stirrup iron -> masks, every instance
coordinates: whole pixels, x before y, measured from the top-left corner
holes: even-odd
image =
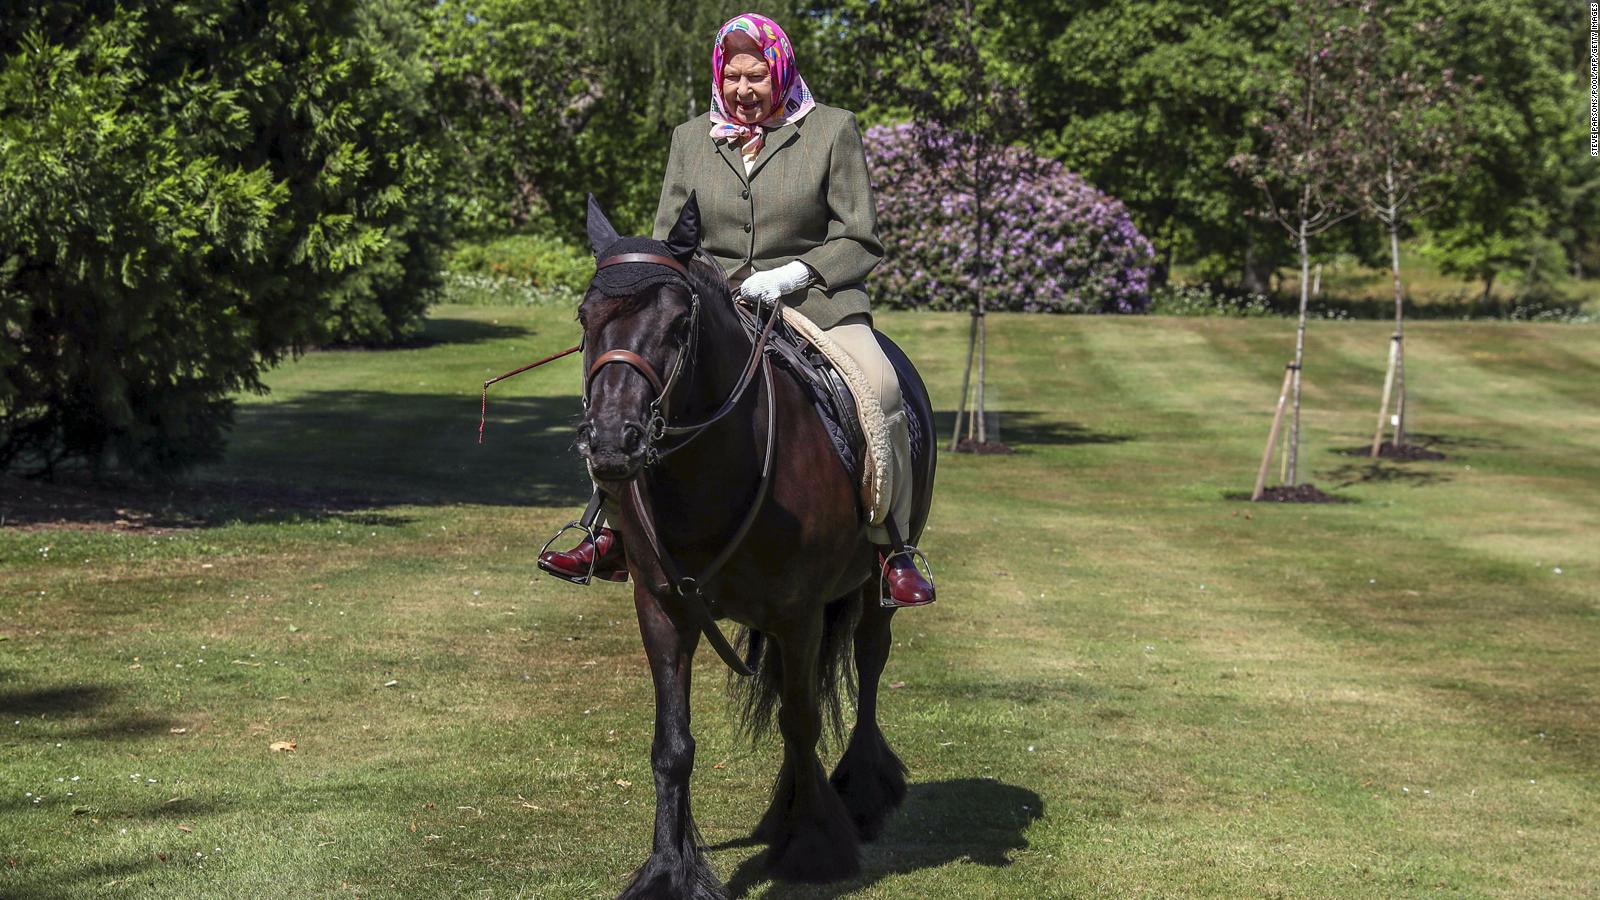
[[[600,554],[598,546],[598,535],[592,522],[586,523],[581,520],[574,520],[563,527],[544,544],[537,557],[538,568],[553,576],[577,585],[587,585],[591,583]],[[581,576],[572,576],[546,565],[543,556],[555,542],[570,530],[577,530],[584,533],[595,550],[592,554],[588,572]]]
[[[912,606],[924,606],[930,604],[902,604],[893,600],[889,592],[886,573],[891,560],[899,556],[909,556],[913,564],[928,582],[930,586],[936,586],[931,565],[924,553],[916,546],[902,543],[901,548],[885,554],[882,564],[879,568],[880,594],[880,606],[884,608],[906,608]],[[916,567],[916,560],[921,560],[922,566]]]

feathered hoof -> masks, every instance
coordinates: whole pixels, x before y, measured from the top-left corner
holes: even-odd
[[[776,878],[794,882],[823,883],[854,877],[860,873],[859,838],[855,828],[842,804],[835,798],[822,816],[790,819],[773,842],[768,854],[768,868]]]
[[[861,733],[854,737],[830,778],[830,782],[840,795],[863,841],[873,841],[879,836],[888,818],[904,801],[907,791],[904,765],[875,727],[871,733]]]
[[[618,900],[730,900],[727,891],[700,854],[696,852],[688,855],[654,854],[635,873],[629,884],[618,896]]]

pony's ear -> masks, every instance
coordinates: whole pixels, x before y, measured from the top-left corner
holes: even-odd
[[[687,261],[699,246],[701,233],[701,224],[696,195],[692,190],[665,242],[672,255],[682,261]]]
[[[621,238],[603,213],[594,195],[590,193],[587,197],[587,213],[586,228],[591,248],[597,258],[613,243]]]

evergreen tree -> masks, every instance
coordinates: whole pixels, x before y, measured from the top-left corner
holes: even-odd
[[[440,237],[430,192],[433,159],[405,63],[406,4],[392,0],[363,9],[352,0],[275,0],[250,4],[200,0],[184,3],[14,2],[0,23],[0,329],[0,469],[47,472],[68,459],[153,471],[178,468],[219,455],[235,392],[261,389],[260,372],[292,351],[331,339],[384,340],[403,333],[420,312]]]

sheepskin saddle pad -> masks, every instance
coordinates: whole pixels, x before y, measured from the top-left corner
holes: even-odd
[[[889,513],[893,461],[888,426],[874,387],[853,359],[806,316],[787,306],[782,307],[783,321],[773,328],[772,344],[778,359],[810,393],[813,405],[850,477],[859,485],[858,497],[866,522],[880,526]],[[736,304],[747,331],[753,335],[761,329],[754,313],[743,302]]]

